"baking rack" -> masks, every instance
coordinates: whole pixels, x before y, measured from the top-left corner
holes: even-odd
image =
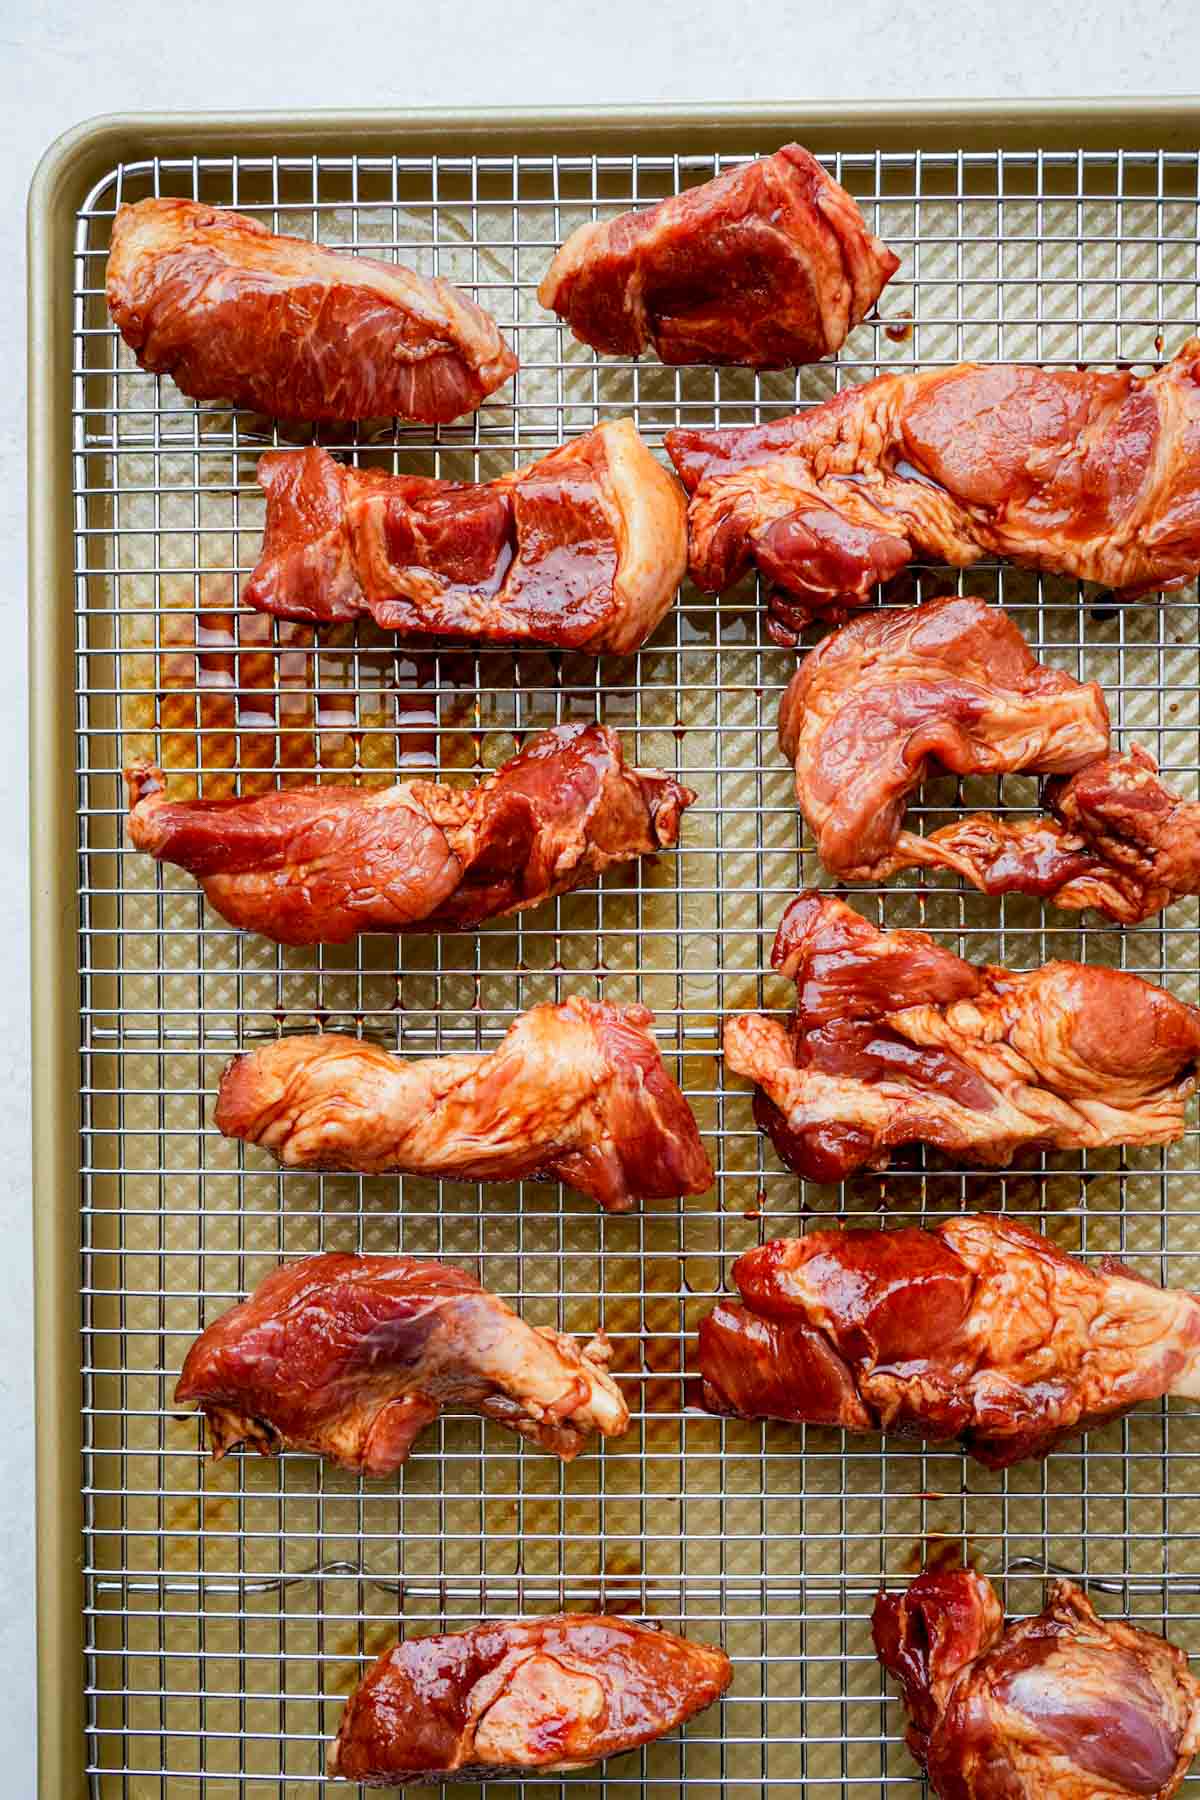
[[[1200,1219],[1194,1130],[1173,1148],[1056,1155],[1014,1173],[963,1173],[913,1155],[891,1174],[821,1191],[783,1173],[717,1056],[721,1021],[732,1010],[787,1007],[788,987],[762,971],[787,896],[821,881],[774,738],[777,703],[796,658],[770,644],[752,582],[717,601],[686,588],[635,658],[398,645],[369,627],[313,633],[241,609],[238,584],[255,562],[263,515],[253,465],[265,447],[311,439],[187,400],[136,369],[103,308],[104,259],[116,207],[160,191],[236,206],[280,229],[360,248],[460,282],[494,314],[521,357],[521,373],[471,420],[441,430],[390,426],[321,440],[349,460],[451,476],[486,479],[607,418],[630,414],[653,446],[674,423],[746,423],[789,411],[884,370],[989,359],[1154,364],[1196,328],[1198,157],[1185,153],[936,153],[826,156],[902,269],[838,358],[794,376],[597,359],[537,306],[535,289],[553,250],[574,226],[707,178],[740,156],[203,156],[125,161],[105,173],[75,217],[73,416],[82,1218],[83,1486],[88,1769],[96,1796],[295,1795],[317,1792],[342,1701],[373,1655],[397,1635],[504,1614],[604,1607],[723,1641],[736,1667],[729,1695],[679,1735],[576,1777],[508,1784],[573,1791],[920,1792],[867,1625],[879,1580],[902,1581],[927,1558],[963,1554],[998,1577],[1010,1612],[1036,1611],[1047,1570],[1081,1577],[1094,1600],[1200,1652],[1200,1445],[1195,1407],[1151,1407],[1036,1464],[992,1475],[946,1450],[707,1417],[695,1407],[693,1332],[742,1249],[817,1222],[902,1223],[968,1206],[1006,1209],[1087,1255],[1118,1252],[1153,1279],[1194,1284]],[[225,794],[315,777],[376,783],[409,773],[479,776],[545,724],[594,717],[618,728],[638,762],[662,765],[699,790],[679,850],[473,935],[364,939],[346,948],[293,952],[227,929],[180,871],[158,868],[124,844],[121,765],[148,753],[170,770],[173,793]],[[660,1047],[695,1109],[719,1174],[711,1194],[614,1218],[557,1189],[287,1173],[214,1133],[210,1105],[222,1064],[237,1046],[296,1029],[355,1030],[409,1056],[494,1045],[518,1010],[572,992],[653,1007]],[[175,1413],[173,1382],[192,1337],[285,1257],[333,1248],[442,1255],[469,1268],[537,1325],[609,1333],[634,1427],[567,1470],[479,1419],[443,1418],[392,1482],[363,1484],[306,1456],[207,1460],[197,1419]],[[1198,778],[1196,591],[1122,605],[1069,583],[984,564],[967,574],[917,568],[892,602],[967,590],[1005,603],[1044,659],[1104,684],[1119,732],[1145,742],[1186,792]],[[1125,933],[916,873],[853,897],[879,923],[926,926],[964,955],[1027,966],[1058,954],[1120,964],[1197,998],[1197,903]],[[1037,806],[1035,782],[934,783],[913,815],[933,830],[954,807]]]

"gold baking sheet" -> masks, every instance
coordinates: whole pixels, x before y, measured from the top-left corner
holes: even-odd
[[[1003,1583],[1009,1611],[1036,1610],[1045,1568],[1082,1575],[1101,1610],[1124,1611],[1200,1653],[1196,1407],[1153,1407],[1038,1464],[991,1476],[956,1453],[705,1417],[693,1404],[694,1329],[741,1249],[834,1218],[897,1223],[967,1205],[1007,1208],[1089,1255],[1119,1251],[1152,1278],[1196,1284],[1196,1132],[1170,1150],[1057,1156],[1008,1176],[961,1174],[929,1159],[835,1190],[806,1189],[777,1165],[716,1053],[726,1011],[788,1004],[787,985],[760,974],[786,897],[820,880],[774,739],[777,700],[796,659],[768,642],[752,583],[715,601],[688,588],[641,654],[625,659],[399,646],[371,629],[313,634],[238,609],[238,582],[255,563],[262,519],[254,461],[278,437],[269,422],[193,404],[134,368],[102,305],[104,261],[114,207],[157,191],[241,206],[278,228],[396,256],[474,290],[519,348],[521,375],[472,421],[322,440],[377,466],[486,478],[605,418],[631,413],[652,444],[675,422],[749,423],[888,369],[973,358],[1150,365],[1177,349],[1196,322],[1197,158],[1192,152],[834,151],[828,161],[904,264],[838,359],[791,377],[598,361],[537,307],[535,288],[553,247],[577,224],[712,175],[713,154],[588,154],[576,131],[529,154],[360,155],[177,155],[123,159],[100,173],[76,211],[71,332],[75,715],[79,906],[85,1706],[90,1791],[106,1798],[316,1794],[343,1696],[396,1630],[437,1629],[495,1614],[604,1606],[724,1641],[737,1671],[728,1697],[677,1737],[543,1789],[876,1796],[921,1791],[867,1629],[879,1577],[903,1578],[928,1554],[965,1553]],[[228,930],[179,871],[159,869],[123,844],[120,766],[150,753],[171,769],[173,791],[219,794],[303,779],[385,781],[402,771],[479,776],[541,725],[596,716],[621,729],[639,761],[664,765],[699,790],[677,854],[468,937],[369,938],[344,949],[294,953]],[[262,1153],[222,1141],[211,1125],[212,1092],[231,1051],[282,1030],[357,1030],[410,1056],[491,1045],[525,1006],[570,992],[648,1004],[720,1171],[711,1195],[614,1219],[560,1190],[278,1173]],[[306,1457],[207,1461],[197,1421],[172,1409],[173,1380],[195,1333],[287,1256],[334,1248],[444,1255],[467,1266],[535,1323],[609,1332],[635,1423],[629,1435],[565,1469],[476,1419],[444,1418],[394,1481],[363,1485]],[[961,589],[1005,602],[1043,658],[1104,684],[1121,731],[1146,743],[1191,795],[1199,761],[1196,591],[1121,606],[1069,583],[988,567],[918,570],[892,597],[906,603]],[[916,874],[855,900],[885,925],[925,925],[966,955],[1027,965],[1056,954],[1124,964],[1197,1000],[1197,903],[1125,934]],[[931,830],[953,806],[1036,805],[1035,783],[936,783],[921,813]],[[748,128],[723,163],[784,141]]]

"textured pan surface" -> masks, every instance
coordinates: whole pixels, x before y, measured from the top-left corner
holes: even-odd
[[[674,423],[739,423],[784,412],[877,372],[966,358],[1152,364],[1195,328],[1198,161],[1193,155],[934,154],[829,157],[903,267],[839,357],[798,377],[599,362],[535,303],[551,251],[577,224],[713,174],[714,157],[191,158],[114,167],[78,214],[73,282],[78,822],[82,984],[84,1485],[89,1768],[102,1796],[224,1796],[316,1793],[344,1695],[397,1629],[448,1629],[487,1614],[604,1608],[723,1641],[736,1666],[730,1694],[681,1736],[566,1782],[573,1791],[794,1791],[824,1796],[920,1792],[868,1635],[875,1587],[951,1550],[999,1574],[1009,1611],[1036,1611],[1046,1566],[1091,1578],[1090,1596],[1200,1653],[1200,1422],[1193,1407],[1154,1408],[1034,1465],[991,1476],[957,1454],[704,1417],[688,1375],[695,1326],[740,1250],[816,1218],[903,1222],[966,1205],[1004,1207],[1088,1255],[1119,1251],[1152,1278],[1199,1284],[1200,1192],[1195,1131],[1170,1151],[1057,1156],[1008,1178],[908,1164],[893,1176],[886,1216],[879,1179],[803,1193],[755,1130],[741,1085],[722,1090],[716,1051],[723,1012],[788,1004],[787,985],[760,975],[785,898],[822,874],[804,840],[774,722],[795,657],[769,645],[752,584],[715,602],[689,589],[636,658],[405,649],[369,629],[312,634],[238,609],[238,585],[256,561],[263,511],[253,465],[279,436],[267,422],[192,404],[135,368],[103,310],[104,259],[115,206],[157,191],[239,206],[279,229],[365,247],[459,282],[493,312],[522,357],[521,374],[472,421],[438,432],[380,424],[328,445],[378,467],[485,479],[606,418],[631,412],[652,444]],[[331,952],[288,951],[226,929],[179,871],[159,869],[123,845],[120,764],[151,756],[172,771],[173,791],[220,795],[313,776],[385,782],[397,770],[476,776],[512,754],[515,734],[595,716],[625,732],[636,760],[669,768],[700,792],[682,828],[683,850],[475,936],[370,940]],[[571,991],[653,1006],[664,1056],[690,1096],[720,1174],[710,1196],[609,1219],[569,1192],[279,1173],[211,1128],[212,1093],[227,1055],[282,1030],[355,1029],[411,1056],[494,1045],[517,1010]],[[476,1419],[443,1419],[396,1480],[366,1487],[307,1458],[206,1460],[197,1422],[172,1412],[173,1381],[192,1336],[285,1256],[332,1248],[441,1254],[463,1263],[537,1324],[610,1333],[635,1424],[628,1436],[564,1469]],[[898,599],[965,590],[1004,600],[1041,657],[1104,685],[1120,732],[1144,741],[1191,796],[1198,765],[1196,591],[1117,608],[1057,582],[985,566],[965,576],[918,570]],[[856,902],[887,925],[926,925],[963,954],[1026,966],[1056,954],[1124,964],[1197,999],[1197,903],[1126,934],[911,875]],[[1033,782],[966,783],[971,807],[1035,805]],[[933,829],[959,799],[946,781],[911,816]]]

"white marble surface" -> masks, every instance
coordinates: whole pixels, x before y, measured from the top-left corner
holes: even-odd
[[[33,1794],[33,1474],[29,1169],[24,615],[24,200],[36,160],[53,138],[78,121],[100,113],[155,110],[689,102],[957,98],[1183,94],[1195,88],[1195,0],[1095,0],[1082,14],[1076,0],[1044,0],[1034,9],[1002,0],[864,0],[843,8],[796,0],[758,0],[751,8],[726,1],[563,0],[553,9],[521,0],[468,0],[407,8],[353,0],[246,0],[230,8],[178,0],[163,8],[131,8],[125,0],[0,0],[0,341],[10,346],[10,376],[0,391],[0,530],[6,550],[9,645],[0,662],[0,841],[7,877],[0,885],[0,1242],[0,1431],[5,1464],[0,1499],[0,1738],[5,1747],[4,1794],[14,1800]]]

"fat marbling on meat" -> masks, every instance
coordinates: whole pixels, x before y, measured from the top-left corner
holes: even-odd
[[[518,363],[490,316],[447,281],[422,277],[400,265],[273,233],[253,216],[183,199],[154,197],[121,207],[114,222],[107,271],[108,308],[142,368],[171,376],[182,392],[197,400],[221,400],[284,419],[334,422],[396,416],[438,424],[472,412],[516,371]]]
[[[595,724],[560,726],[540,734],[512,759],[471,789],[413,780],[383,790],[317,784],[234,799],[171,801],[161,771],[140,765],[125,772],[130,801],[128,832],[135,847],[196,877],[215,911],[231,923],[286,944],[343,943],[360,932],[467,929],[493,917],[513,914],[594,880],[608,867],[675,845],[682,813],[696,796],[663,771],[628,767],[616,733]]]
[[[330,1775],[372,1786],[445,1779],[478,1779],[525,1771],[548,1773],[578,1768],[655,1740],[713,1703],[733,1679],[731,1665],[723,1650],[629,1620],[602,1615],[567,1615],[541,1618],[496,1619],[465,1631],[402,1640],[378,1659],[348,1701],[328,1762]]]
[[[176,1404],[197,1406],[206,1418],[213,1455],[218,1458],[242,1441],[266,1455],[283,1448],[309,1451],[369,1477],[388,1476],[403,1464],[417,1435],[447,1407],[466,1408],[505,1426],[564,1461],[573,1460],[592,1435],[617,1436],[629,1426],[629,1411],[605,1368],[611,1351],[603,1335],[585,1344],[550,1329],[534,1329],[468,1274],[448,1264],[405,1256],[328,1253],[282,1264],[249,1297],[210,1324],[189,1350],[175,1391]]]
[[[797,984],[797,1007],[790,1027],[764,1014],[735,1015],[725,1024],[724,1053],[727,1068],[756,1082],[755,1116],[788,1166],[809,1179],[835,1182],[863,1168],[884,1168],[895,1148],[921,1141],[969,1163],[1004,1167],[1023,1148],[1088,1148],[1111,1144],[1166,1145],[1181,1136],[1200,1067],[1200,1011],[1128,971],[1058,960],[1028,971],[969,964],[919,930],[881,931],[835,897],[808,890],[791,901],[777,931],[771,966]]]
[[[644,1006],[621,1007],[573,996],[560,1004],[542,1003],[520,1016],[493,1052],[405,1061],[368,1042],[335,1034],[284,1037],[233,1059],[222,1077],[214,1120],[223,1134],[265,1146],[284,1166],[377,1173],[396,1171],[478,1181],[563,1180],[611,1211],[628,1211],[637,1201],[705,1193],[714,1177],[689,1104],[667,1072],[650,1030],[654,1017]]]
[[[780,745],[795,767],[797,798],[825,867],[839,879],[882,881],[903,867],[946,867],[990,894],[1029,892],[1065,909],[1092,908],[1121,923],[1138,923],[1181,896],[1200,893],[1200,805],[1174,794],[1141,744],[1111,752],[1108,710],[1099,687],[1037,662],[1014,622],[998,607],[964,596],[860,616],[829,636],[804,659],[780,703]],[[1047,815],[1009,818],[970,814],[923,836],[904,828],[905,807],[913,791],[938,768],[963,776],[1023,771],[1046,775]]]
[[[877,1657],[901,1685],[909,1722],[905,1740],[940,1800],[1167,1800],[1179,1790],[1200,1742],[1200,1687],[1183,1652],[1163,1638],[1123,1621],[1099,1617],[1081,1589],[1068,1580],[1054,1582],[1041,1614],[1006,1626],[997,1596],[987,1578],[969,1569],[925,1571],[903,1592],[880,1593],[873,1611],[872,1630]]]
[[[1009,821],[990,815],[972,815],[932,833],[924,860],[952,868],[989,894],[1024,892],[1044,896],[1056,906],[1072,910],[1094,909],[1120,924],[1137,924],[1181,898],[1200,893],[1200,804],[1183,799],[1164,780],[1152,754],[1136,742],[1123,751],[1094,759],[1069,777],[1055,777],[1046,783],[1044,797],[1050,814],[1030,820]]]
[[[1200,1399],[1200,1299],[1184,1291],[1159,1288],[1108,1257],[1092,1268],[1016,1220],[984,1214],[949,1217],[932,1229],[824,1230],[769,1242],[738,1257],[732,1273],[740,1299],[722,1299],[698,1328],[704,1404],[712,1411],[944,1441],[954,1439],[989,1469],[1044,1455],[1064,1439],[1111,1422],[1137,1404],[1171,1394]]]
[[[1189,341],[1167,365],[1149,375],[1011,364],[974,364],[878,377],[797,415],[745,427],[678,429],[666,434],[667,449],[689,493],[689,565],[694,582],[718,593],[756,566],[767,589],[773,636],[790,644],[811,619],[839,620],[917,557],[967,567],[987,555],[1097,583],[1130,595],[1188,583],[1200,569],[1200,338]]]
[[[258,463],[258,479],[268,498],[262,556],[240,595],[249,606],[291,620],[321,624],[365,617],[406,639],[440,637],[628,655],[642,645],[670,606],[686,565],[686,506],[680,487],[644,445],[631,419],[607,422],[522,467],[486,483],[459,482],[345,466],[320,447],[267,453]]]
[[[773,155],[738,167],[644,209],[580,226],[557,252],[538,291],[541,304],[565,319],[578,339],[608,354],[634,356],[650,346],[666,364],[731,363],[771,369],[812,362],[838,350],[853,327],[866,317],[900,260],[869,232],[853,199],[804,148],[791,143]]]
[[[969,597],[953,597],[906,609],[881,611],[855,619],[811,650],[790,682],[780,706],[780,746],[795,767],[797,797],[825,868],[840,878],[880,880],[918,860],[934,860],[913,834],[901,831],[906,803],[933,765],[963,776],[1028,770],[1070,774],[1110,750],[1109,716],[1102,691],[1038,662],[1004,610]]]

